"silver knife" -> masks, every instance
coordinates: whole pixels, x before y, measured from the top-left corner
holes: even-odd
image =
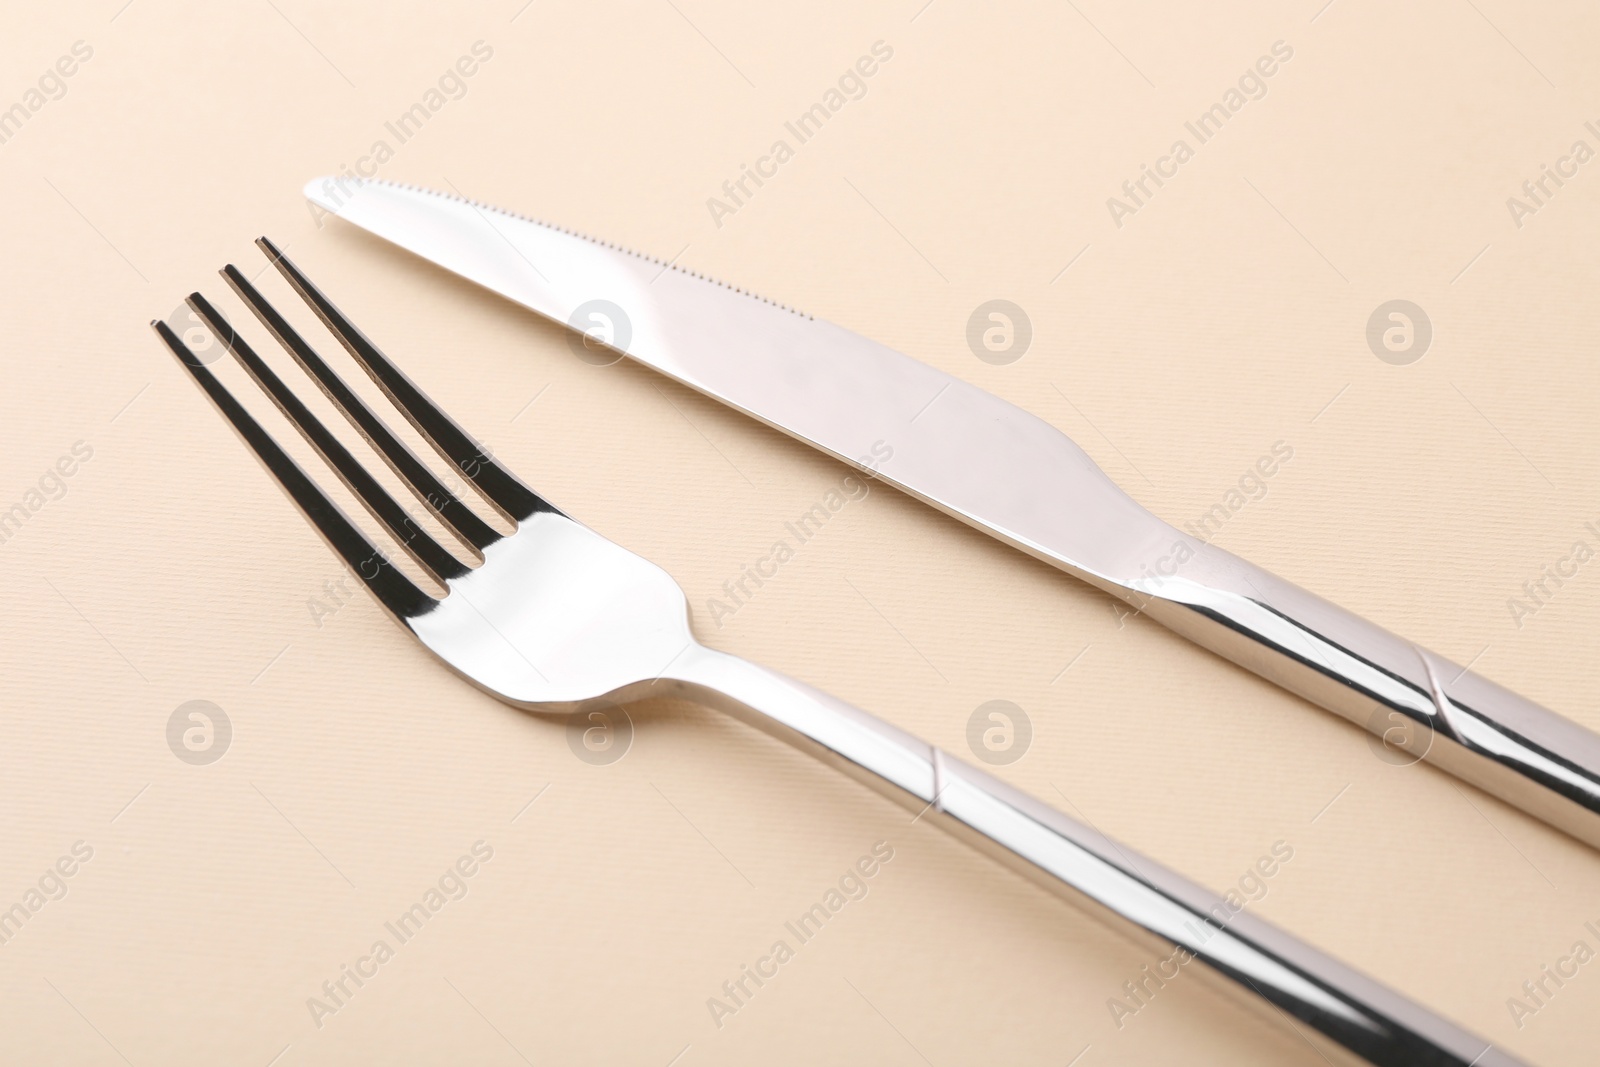
[[[304,187],[314,213],[331,213],[462,276],[620,353],[811,445],[1101,589],[1208,649],[1368,729],[1411,757],[1421,758],[1600,849],[1600,736],[1492,682],[1156,517],[1128,496],[1066,434],[1007,401],[849,330],[646,256],[454,196],[381,182],[327,177]]]

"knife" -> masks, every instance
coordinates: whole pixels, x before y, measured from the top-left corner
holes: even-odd
[[[1198,644],[1379,735],[1393,749],[1427,762],[1600,849],[1600,735],[1160,519],[1129,497],[1067,436],[1041,419],[977,387],[844,328],[653,258],[454,196],[380,181],[354,182],[346,177],[314,179],[303,191],[320,226],[322,213],[337,216],[582,334],[608,357],[624,355],[770,425],[1122,600]]]

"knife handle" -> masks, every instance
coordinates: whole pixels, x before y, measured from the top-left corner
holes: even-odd
[[[1152,575],[1127,584],[1121,595],[1172,630],[1378,735],[1397,761],[1423,759],[1592,846],[1600,849],[1600,735],[1213,545],[1185,538],[1193,554],[1169,576]]]
[[[1142,978],[1146,996],[1182,972],[1208,976],[1213,987],[1236,996],[1297,1043],[1310,1040],[1305,1030],[1320,1032],[1338,1047],[1314,1047],[1330,1062],[1348,1062],[1351,1054],[1380,1067],[1517,1067],[1519,1061],[1436,1014],[1214,894],[980,770],[860,710],[804,684],[728,654],[693,645],[675,660],[664,678],[620,699],[659,693],[663,682],[676,694],[720,709],[868,784],[916,814],[911,822],[928,821],[1024,874],[1132,938],[1153,954]]]

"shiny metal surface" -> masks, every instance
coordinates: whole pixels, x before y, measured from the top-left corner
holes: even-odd
[[[1123,492],[1064,433],[1004,400],[852,332],[633,253],[458,198],[389,184],[317,179],[304,188],[313,204],[541,314],[610,343],[626,355],[882,479],[965,522],[1118,596],[1184,636],[1375,733],[1595,847],[1600,847],[1600,737],[1532,702],[1159,519]]]
[[[1249,993],[1268,1019],[1291,1029],[1333,1062],[1355,1055],[1377,1065],[1510,1067],[1516,1061],[1453,1024],[1184,879],[984,773],[849,705],[786,677],[695,642],[684,595],[669,574],[556,510],[482,451],[264,239],[262,248],[362,366],[446,459],[515,525],[514,532],[461,540],[481,552],[481,563],[438,566],[411,541],[428,535],[402,521],[386,524],[428,570],[441,575],[445,596],[432,596],[407,577],[341,512],[164,322],[153,323],[157,333],[319,531],[393,617],[461,676],[505,701],[545,714],[581,713],[597,706],[664,693],[703,700],[860,778],[910,809],[1012,864],[1140,939],[1178,946],[1222,987]],[[261,375],[262,362],[213,306],[197,293],[189,303],[380,521],[400,507],[376,481],[354,474],[317,419],[280,380]],[[226,276],[251,308],[372,440],[377,416],[318,359],[312,349],[235,270]],[[467,503],[440,485],[441,498],[408,481],[424,504],[468,527]],[[384,453],[397,472],[410,469],[414,455]]]

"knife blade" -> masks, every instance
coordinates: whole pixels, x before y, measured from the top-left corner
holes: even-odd
[[[858,468],[961,520],[1124,600],[1181,635],[1374,733],[1400,759],[1423,759],[1600,849],[1600,735],[1158,518],[1127,495],[1068,437],[1041,418],[964,381],[844,328],[653,258],[459,197],[385,182],[326,178],[308,182],[303,193],[313,205],[582,334],[603,351],[626,356]]]

